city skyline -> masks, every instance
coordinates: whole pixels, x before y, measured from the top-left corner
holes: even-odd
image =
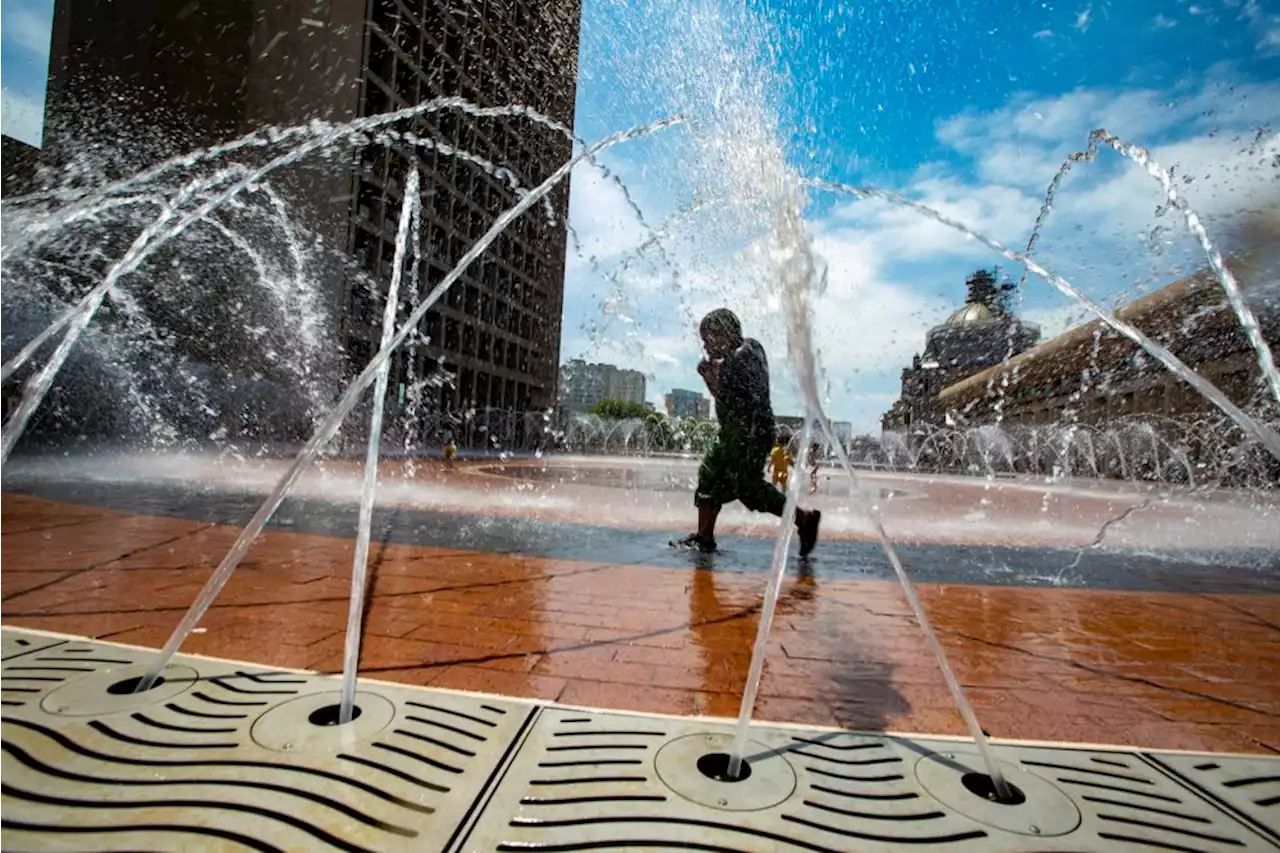
[[[575,132],[587,141],[700,103],[697,84],[722,54],[771,79],[786,76],[777,119],[789,160],[810,175],[901,190],[1018,249],[1024,246],[1049,181],[1067,153],[1081,148],[1096,126],[1149,146],[1162,166],[1176,168],[1180,189],[1225,251],[1232,251],[1236,214],[1267,202],[1258,192],[1275,184],[1276,136],[1265,128],[1280,121],[1280,16],[1256,3],[1219,0],[1198,4],[1070,5],[1032,8],[1010,3],[926,12],[924,5],[846,9],[833,3],[723,3],[631,5],[593,0],[584,3]],[[733,305],[770,355],[776,410],[798,411],[776,306],[742,270],[741,246],[707,248],[697,227],[667,243],[666,258],[677,274],[657,263],[633,264],[619,279],[624,295],[645,303],[639,313],[613,307],[610,278],[645,235],[631,204],[655,227],[686,204],[694,191],[676,143],[623,146],[602,160],[610,175],[589,164],[574,171],[569,216],[578,244],[569,248],[560,361],[579,356],[641,366],[654,388],[697,387],[697,314],[721,303]],[[830,275],[825,293],[815,302],[815,332],[831,414],[869,432],[897,393],[898,373],[927,331],[963,304],[962,274],[1000,258],[906,211],[813,194],[805,215]],[[1036,256],[1105,306],[1123,304],[1202,266],[1202,257],[1175,216],[1157,216],[1159,189],[1138,167],[1104,151],[1098,163],[1078,166],[1065,181]],[[32,94],[22,87],[23,64],[37,63],[40,2],[9,0],[3,25],[6,132]],[[1086,315],[1034,278],[1022,291],[1018,312],[1051,338]],[[778,50],[768,55],[785,73],[776,73],[753,53],[763,30]],[[630,192],[626,197],[610,176],[619,176]]]

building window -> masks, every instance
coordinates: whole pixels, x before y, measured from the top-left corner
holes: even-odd
[[[370,30],[370,45],[368,67],[383,83],[391,84],[394,80],[394,70],[395,56],[392,48],[381,33],[376,30]]]
[[[366,79],[364,103],[366,116],[382,114],[388,111],[391,103],[390,96],[372,79]]]

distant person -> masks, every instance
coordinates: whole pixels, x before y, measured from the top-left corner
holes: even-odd
[[[457,452],[457,448],[452,438],[446,440],[443,450],[443,460],[445,469],[452,472]]]
[[[790,469],[792,464],[792,458],[787,440],[780,435],[774,440],[774,445],[769,455],[768,468],[772,484],[776,487],[785,491],[788,482]]]
[[[819,443],[812,443],[809,456],[810,474],[810,495],[815,494],[818,489],[818,463],[821,450]]]
[[[706,356],[697,367],[713,398],[720,427],[718,436],[701,463],[695,501],[698,511],[698,532],[671,544],[707,552],[716,550],[715,525],[722,506],[736,500],[751,510],[781,516],[785,505],[785,495],[762,476],[775,437],[776,423],[771,406],[768,367],[765,353],[759,341],[744,338],[738,317],[725,307],[708,313],[699,326]],[[821,515],[820,511],[797,509],[795,518],[802,557],[807,557],[817,543]]]

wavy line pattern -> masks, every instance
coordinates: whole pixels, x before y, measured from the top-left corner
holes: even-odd
[[[1082,815],[1078,828],[1064,827],[1065,836],[1033,840],[1036,810],[1031,806],[1020,836],[938,801],[917,779],[917,764],[940,747],[905,739],[840,733],[801,733],[761,728],[755,738],[782,754],[796,772],[796,790],[778,805],[748,813],[730,811],[730,785],[752,786],[753,778],[737,783],[698,782],[696,767],[687,768],[705,806],[668,787],[672,764],[654,758],[669,743],[718,728],[697,720],[657,720],[550,708],[543,712],[490,800],[485,819],[464,841],[464,849],[514,851],[696,850],[717,853],[769,853],[917,849],[974,853],[991,850],[1067,850],[1090,852],[1177,850],[1199,853],[1250,849],[1257,837],[1131,755],[1042,748],[1016,750],[1020,763],[1047,778],[1061,775],[1060,790],[1074,784],[1088,795],[1074,797]],[[973,800],[973,814],[991,806],[965,791]],[[720,804],[716,806],[717,785],[724,786]]]
[[[1214,853],[1252,849],[1259,839],[1239,824],[1221,819],[1221,811],[1209,805],[1186,788],[1169,783],[1168,777],[1139,757],[1119,753],[1096,756],[1062,750],[1051,758],[1034,757],[1022,760],[1024,766],[1059,784],[1097,824],[1099,838],[1130,845],[1135,849],[1189,851],[1193,853]]]
[[[1213,761],[1206,762],[1199,756],[1180,754],[1146,754],[1149,762],[1215,798],[1229,810],[1240,816],[1280,849],[1280,761],[1261,757],[1215,756]]]
[[[5,660],[64,643],[64,641],[33,635],[27,635],[21,632],[5,629],[0,636],[0,659]]]
[[[918,781],[919,762],[941,748],[938,743],[883,736],[760,728],[754,737],[795,770],[796,787],[776,805],[749,813],[730,811],[729,798],[716,805],[717,784],[688,767],[702,805],[669,787],[672,765],[656,756],[677,739],[723,729],[703,721],[562,710],[379,684],[366,686],[391,704],[391,718],[366,713],[347,740],[309,729],[311,712],[337,693],[335,680],[214,661],[180,659],[197,673],[197,683],[149,702],[112,695],[110,705],[95,713],[91,691],[121,676],[103,676],[138,661],[142,652],[77,640],[23,649],[6,629],[0,783],[5,849],[241,849],[259,851],[517,851],[689,850],[742,853],[912,848],[961,853],[999,849],[1213,853],[1280,847],[1274,828],[1280,797],[1280,760],[999,746],[1003,758],[1067,794],[1080,812],[1079,826],[1058,838],[1010,835],[974,796],[972,807]],[[283,722],[289,739],[296,724],[299,747],[252,734]],[[761,772],[742,786],[775,784]],[[1039,813],[1028,803],[1028,824]]]
[[[341,742],[338,748],[273,750],[256,742],[250,732],[261,716],[297,713],[297,728],[305,733],[311,711],[325,700],[306,697],[317,692],[337,694],[336,681],[199,659],[174,660],[198,672],[198,683],[156,701],[122,702],[112,694],[110,709],[94,714],[92,697],[107,673],[142,661],[143,652],[77,641],[14,655],[3,663],[4,711],[0,753],[5,849],[238,849],[262,851],[331,850],[352,852],[442,850],[533,711],[493,700],[480,703],[457,694],[437,695],[386,685],[369,687],[393,704],[394,722],[360,740]],[[50,716],[40,705],[45,694],[66,686],[55,707],[84,701],[67,716]],[[6,652],[16,646],[5,630]]]

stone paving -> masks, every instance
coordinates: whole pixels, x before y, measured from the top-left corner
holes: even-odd
[[[748,665],[765,575],[717,570],[715,560],[675,567],[593,560],[502,554],[375,540],[361,673],[378,679],[557,701],[564,704],[676,714],[734,715]],[[1280,595],[1260,589],[1237,592],[1063,588],[928,582],[919,591],[986,730],[998,738],[1121,744],[1147,748],[1280,753]],[[3,623],[158,648],[239,532],[236,526],[67,503],[7,491],[2,501]],[[816,564],[808,574],[791,570],[783,591],[756,713],[759,719],[870,730],[963,734],[962,722],[895,582],[845,576]],[[340,670],[353,542],[346,537],[270,529],[259,539],[183,651],[277,666],[332,671]]]

